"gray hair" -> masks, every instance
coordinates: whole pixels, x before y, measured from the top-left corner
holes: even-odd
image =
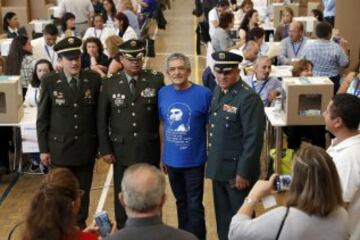
[[[143,163],[137,164],[131,166],[125,171],[121,185],[124,198],[125,206],[129,209],[135,212],[143,213],[153,209],[159,206],[163,198],[165,190],[165,178],[161,171],[155,167],[148,164]]]
[[[179,59],[183,61],[185,65],[185,67],[189,70],[191,70],[191,66],[190,62],[189,57],[188,57],[185,55],[181,53],[173,53],[167,58],[166,63],[166,69],[169,69],[170,63],[171,62],[175,60],[178,60]]]
[[[255,60],[254,67],[255,69],[260,63],[261,62],[265,61],[266,60],[271,61],[271,59],[267,56],[260,56]]]

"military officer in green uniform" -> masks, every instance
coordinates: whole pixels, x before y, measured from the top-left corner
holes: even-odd
[[[101,84],[101,79],[99,75],[94,72],[81,70],[80,49],[82,42],[79,38],[69,37],[64,39],[55,45],[54,49],[57,53],[63,70],[59,72],[52,72],[45,76],[41,83],[41,90],[40,101],[38,106],[37,127],[38,140],[40,151],[40,157],[43,164],[48,166],[69,168],[79,180],[80,188],[85,191],[82,199],[78,222],[80,227],[85,227],[85,222],[88,216],[89,196],[92,180],[94,164],[98,146],[98,142],[96,128],[96,118],[97,102]]]
[[[265,124],[264,107],[259,96],[240,79],[238,64],[243,60],[241,56],[229,52],[222,51],[211,54],[216,64],[214,66],[215,74],[218,84],[214,90],[213,97],[209,113],[208,148],[208,161],[206,173],[207,177],[213,180],[213,192],[218,234],[220,240],[228,239],[228,230],[231,219],[242,204],[252,185],[259,178],[260,166],[259,161],[263,140],[263,136]]]
[[[159,122],[157,107],[157,101],[158,91],[164,84],[164,79],[163,74],[156,71],[142,69],[145,47],[142,41],[135,40],[131,40],[124,42],[119,48],[120,54],[120,60],[124,68],[121,72],[103,81],[102,90],[99,97],[98,114],[98,124],[99,146],[100,154],[106,162],[114,164],[114,185],[115,215],[118,228],[122,228],[126,220],[125,212],[119,201],[118,195],[121,190],[121,182],[124,171],[127,167],[136,163],[144,162],[157,166],[159,165],[160,157]]]

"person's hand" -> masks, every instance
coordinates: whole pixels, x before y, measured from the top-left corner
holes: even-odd
[[[165,174],[169,173],[167,172],[167,168],[166,168],[165,164],[163,164],[162,160],[160,163],[160,170]]]
[[[111,164],[116,162],[114,161],[116,161],[114,156],[112,155],[114,154],[108,154],[103,156],[102,157],[102,158],[106,163]]]
[[[268,99],[270,103],[271,102],[277,97],[278,93],[276,90],[272,90],[274,91],[270,91],[268,95]]]
[[[117,226],[115,221],[114,220],[110,220],[111,226],[111,230],[110,234],[112,234],[116,232],[116,226]]]
[[[98,235],[99,235],[99,227],[95,224],[97,223],[93,222],[83,230],[83,232],[87,232],[94,233]]]
[[[49,166],[51,162],[51,158],[49,153],[41,153],[40,156],[41,163],[45,166]]]
[[[239,190],[242,190],[248,187],[250,184],[248,180],[238,175],[237,174],[235,181],[235,188]]]
[[[248,195],[251,199],[256,200],[260,200],[265,197],[269,195],[274,191],[273,186],[275,180],[277,176],[277,174],[273,174],[268,181],[262,180],[258,180],[251,190],[249,194]]]

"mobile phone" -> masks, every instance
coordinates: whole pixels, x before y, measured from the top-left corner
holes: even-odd
[[[274,182],[273,187],[275,191],[279,192],[289,190],[292,178],[290,175],[280,175],[278,176],[277,176]]]
[[[107,211],[101,211],[95,215],[95,220],[96,224],[99,228],[99,230],[101,237],[105,237],[109,235],[111,231],[111,223],[107,213],[105,212]]]

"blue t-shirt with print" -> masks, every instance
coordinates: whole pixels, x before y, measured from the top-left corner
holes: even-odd
[[[163,155],[162,160],[164,164],[173,167],[184,168],[202,166],[206,161],[206,128],[208,112],[213,94],[206,88],[193,83],[188,89],[182,90],[176,90],[172,84],[164,87],[159,91],[158,98],[158,106],[160,117],[164,124],[164,138]]]

